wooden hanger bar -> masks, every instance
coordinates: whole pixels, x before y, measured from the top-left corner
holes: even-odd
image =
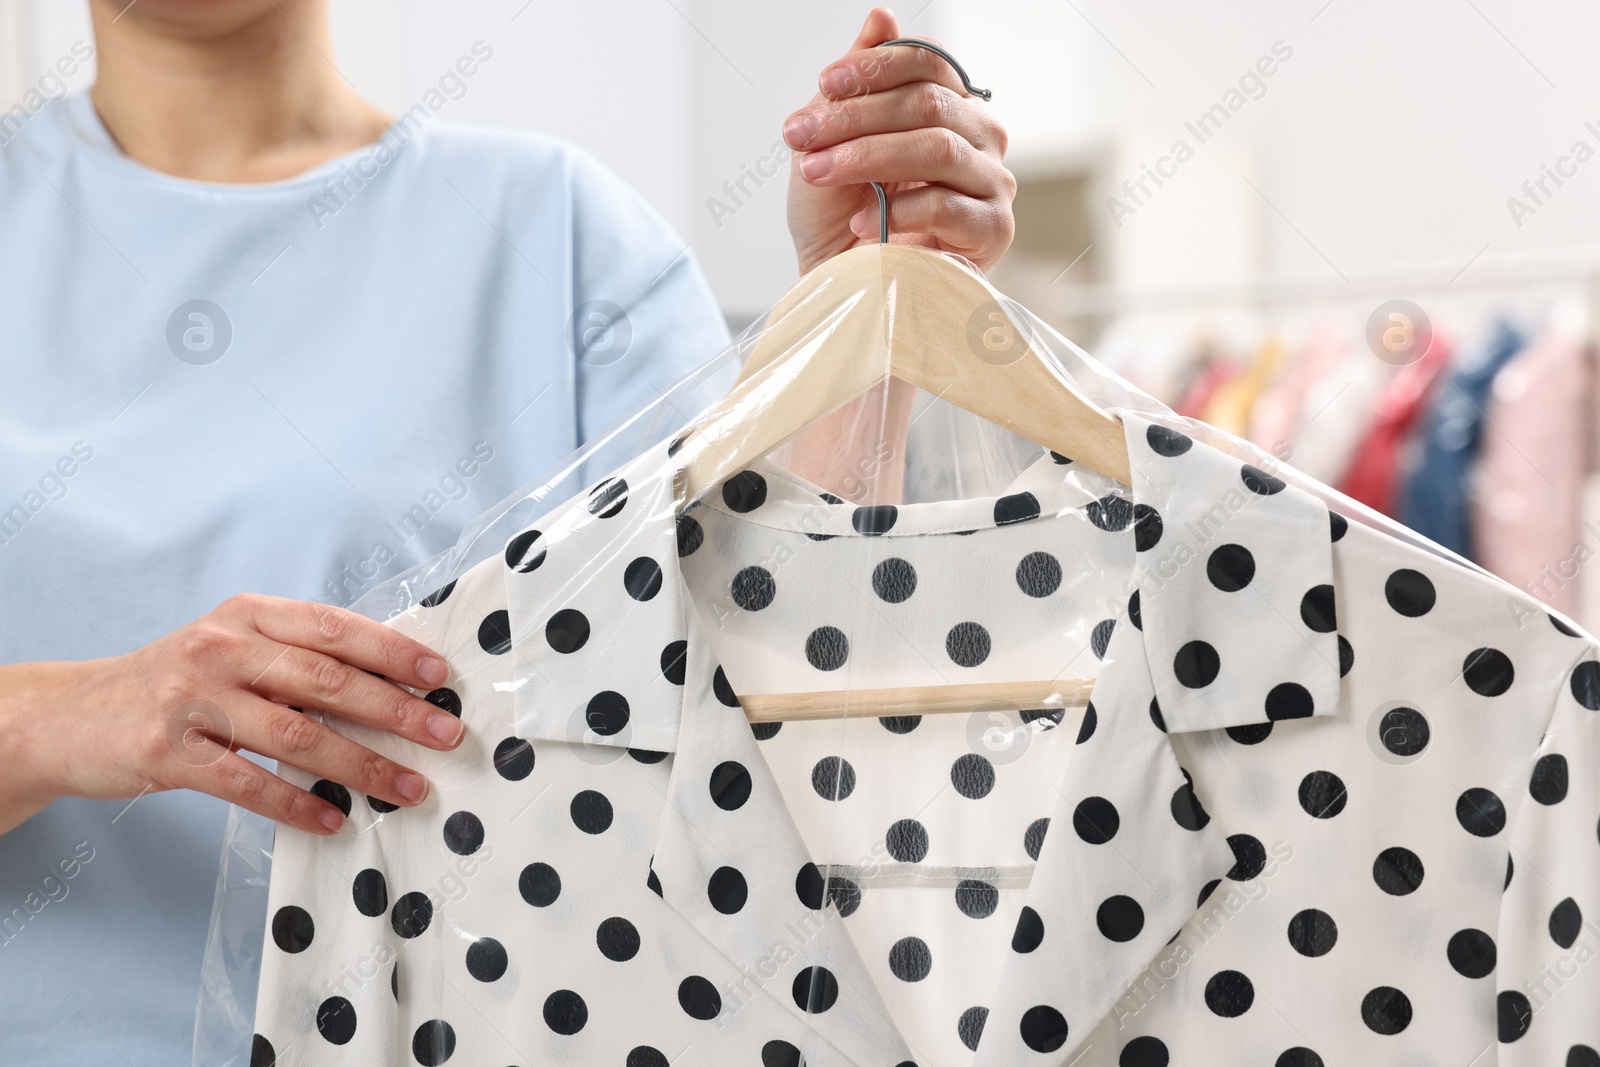
[[[740,696],[747,720],[753,723],[830,720],[844,717],[861,718],[1007,710],[1057,710],[1086,706],[1094,683],[1092,679],[1064,679],[1056,681],[1033,681],[871,689]]]

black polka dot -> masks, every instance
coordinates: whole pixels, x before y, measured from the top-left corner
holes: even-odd
[[[660,667],[663,677],[672,684],[683,685],[685,681],[687,643],[683,640],[676,640],[664,647],[660,655]]]
[[[1514,862],[1512,854],[1508,851],[1507,856],[1507,863],[1502,890],[1508,889],[1513,877],[1514,871]]]
[[[661,751],[648,750],[637,748],[628,748],[627,753],[635,762],[646,765],[653,765],[664,761],[669,754]]]
[[[1265,867],[1266,857],[1265,849],[1260,840],[1252,835],[1240,833],[1228,836],[1227,841],[1234,854],[1235,862],[1225,876],[1235,881],[1249,881],[1258,876]]]
[[[450,815],[445,822],[443,829],[444,843],[449,850],[458,855],[472,855],[482,846],[485,834],[482,822],[476,815],[468,811],[459,811]]]
[[[628,485],[624,479],[614,477],[603,480],[591,490],[585,507],[592,514],[601,518],[612,518],[621,512],[626,505],[628,493]]]
[[[1224,970],[1216,973],[1208,980],[1204,993],[1204,999],[1209,1009],[1216,1015],[1227,1018],[1238,1017],[1248,1011],[1253,1004],[1255,994],[1252,982],[1247,976],[1237,970]]]
[[[797,896],[803,905],[813,910],[821,909],[826,901],[826,890],[827,880],[815,863],[807,862],[800,869],[796,876],[795,887]]]
[[[1086,704],[1084,715],[1080,722],[1079,731],[1074,744],[1082,744],[1089,740],[1095,732],[1098,722],[1098,714],[1092,702]]]
[[[1207,576],[1212,585],[1222,592],[1237,592],[1247,587],[1254,577],[1256,568],[1253,554],[1243,546],[1231,543],[1220,546],[1211,553],[1206,564]]]
[[[1543,805],[1554,805],[1565,799],[1568,791],[1568,764],[1566,758],[1559,754],[1547,754],[1537,761],[1530,780],[1530,794],[1534,800]]]
[[[658,874],[651,867],[648,871],[646,880],[647,888],[659,897],[663,897],[663,888]]]
[[[1348,800],[1345,784],[1339,776],[1329,771],[1318,770],[1307,774],[1299,784],[1298,797],[1301,808],[1310,816],[1320,819],[1330,819],[1340,814],[1344,809]]]
[[[822,966],[809,966],[797,973],[790,988],[796,1006],[807,1013],[818,1014],[826,1012],[836,1003],[839,992],[838,981],[831,971]]]
[[[1496,945],[1490,935],[1481,930],[1468,928],[1459,931],[1450,938],[1447,947],[1447,958],[1453,969],[1462,976],[1472,979],[1483,978],[1494,971],[1497,959]]]
[[[1174,458],[1188,452],[1193,444],[1192,438],[1182,432],[1160,425],[1152,423],[1146,429],[1146,441],[1152,451],[1165,458]]]
[[[1348,521],[1343,515],[1329,510],[1330,538],[1332,542],[1338,542],[1344,537],[1348,530]]]
[[[304,951],[314,940],[314,923],[309,913],[305,909],[295,905],[288,905],[279,908],[272,920],[271,931],[274,942],[282,951],[293,954]],[[361,881],[357,878],[358,887]]]
[[[467,969],[471,976],[481,982],[493,982],[503,976],[508,966],[507,952],[501,943],[493,938],[485,937],[476,940],[468,947],[465,960]]]
[[[971,668],[982,664],[989,656],[991,649],[991,640],[988,631],[979,623],[968,621],[954,625],[946,635],[945,648],[950,659],[959,666]]]
[[[1129,620],[1135,628],[1142,631],[1142,612],[1140,591],[1136,589],[1129,599],[1127,609]]]
[[[752,734],[757,741],[769,741],[778,734],[782,727],[782,722],[764,723],[750,723]]]
[[[1286,488],[1286,483],[1252,465],[1247,464],[1241,468],[1241,479],[1244,485],[1250,492],[1264,496],[1273,495]]]
[[[907,936],[896,941],[889,950],[888,962],[891,973],[901,981],[909,983],[923,981],[930,973],[932,963],[931,952],[926,942],[916,936]]]
[[[989,1011],[987,1007],[975,1006],[965,1010],[958,1020],[957,1027],[958,1036],[964,1046],[970,1050],[975,1051],[979,1043]]]
[[[1492,648],[1478,648],[1468,655],[1463,665],[1463,676],[1467,684],[1474,692],[1487,697],[1495,697],[1504,694],[1512,685],[1514,678],[1514,669],[1511,660],[1504,653]]]
[[[570,1036],[581,1031],[587,1023],[588,1013],[586,1004],[581,996],[572,990],[560,989],[550,994],[544,1002],[542,1012],[545,1023],[552,1032],[564,1036]]]
[[[917,574],[912,564],[902,558],[888,558],[878,563],[873,571],[871,579],[873,590],[880,599],[893,604],[903,603],[914,594],[917,584]]]
[[[825,800],[843,800],[851,797],[856,785],[856,773],[852,765],[846,760],[837,756],[828,756],[817,761],[812,770],[811,777],[811,784],[817,795]]]
[[[276,1051],[268,1040],[260,1034],[253,1034],[249,1067],[276,1067]]]
[[[589,729],[602,736],[613,736],[621,732],[628,724],[630,717],[630,705],[622,694],[609,690],[598,693],[588,701],[586,708],[586,722]]]
[[[740,703],[727,678],[723,669],[720,665],[715,668],[713,679],[713,693],[721,704],[728,707],[740,707]]]
[[[634,924],[622,917],[610,917],[600,923],[596,932],[596,945],[603,956],[614,962],[625,962],[632,959],[639,952],[641,941],[640,936]]]
[[[546,558],[548,552],[542,547],[536,552],[530,554],[529,550],[542,535],[538,529],[529,529],[518,534],[507,543],[504,553],[506,566],[520,573],[529,573],[538,568]]]
[[[1412,1017],[1412,1007],[1408,997],[1399,989],[1385,986],[1376,988],[1367,993],[1361,1002],[1361,1017],[1369,1029],[1381,1035],[1393,1035],[1404,1031],[1410,1024]]]
[[[547,907],[559,897],[561,890],[561,881],[558,873],[550,865],[540,862],[536,862],[525,866],[519,877],[519,890],[522,897],[528,904],[537,907]]]
[[[403,895],[395,903],[390,912],[391,926],[397,935],[407,939],[417,937],[426,931],[431,922],[433,911],[432,903],[425,893],[415,891]]]
[[[996,525],[1005,525],[1038,518],[1041,513],[1040,505],[1036,497],[1028,491],[999,497],[995,502],[993,509],[993,517]]]
[[[880,724],[891,734],[902,735],[908,734],[917,728],[923,719],[921,715],[910,715],[908,716],[887,716],[879,717]]]
[[[477,631],[477,640],[483,651],[491,655],[500,655],[510,650],[511,643],[509,615],[506,610],[496,610],[488,614],[481,622]]]
[[[1068,1035],[1068,1023],[1060,1011],[1048,1005],[1037,1005],[1024,1012],[1020,1025],[1020,1031],[1023,1041],[1031,1050],[1041,1053],[1054,1052],[1064,1045]]]
[[[1064,465],[1072,463],[1072,459],[1061,454],[1053,450],[1049,450],[1049,454],[1055,464]]]
[[[388,909],[387,883],[382,872],[373,868],[368,868],[359,872],[353,881],[352,890],[353,901],[358,911],[363,915],[370,917],[382,916]],[[274,935],[276,940],[277,929],[275,923]]]
[[[455,588],[456,582],[452,581],[432,593],[422,598],[420,602],[421,606],[432,608],[437,606],[446,601]]]
[[[1570,949],[1575,942],[1582,928],[1582,915],[1580,907],[1572,897],[1568,897],[1555,906],[1549,917],[1547,926],[1551,938],[1561,949]]]
[[[1398,756],[1408,757],[1417,755],[1425,749],[1431,738],[1431,729],[1425,716],[1415,709],[1407,707],[1397,707],[1386,712],[1378,721],[1379,740],[1388,751]]]
[[[1533,1009],[1527,997],[1519,991],[1503,991],[1497,995],[1497,1022],[1498,1040],[1503,1043],[1510,1043],[1518,1040],[1528,1032],[1533,1018]]]
[[[762,1067],[805,1067],[805,1062],[798,1048],[790,1042],[779,1039],[775,1039],[764,1043],[761,1052]]]
[[[575,826],[583,832],[594,835],[602,833],[610,827],[613,817],[613,810],[609,799],[601,793],[593,790],[583,790],[574,796],[569,806],[570,816]]]
[[[853,880],[840,876],[833,876],[828,882],[828,898],[842,917],[848,918],[859,908],[862,897],[861,887]]]
[[[624,573],[624,587],[629,596],[636,601],[644,602],[653,599],[661,589],[663,578],[661,567],[655,560],[649,557],[641,556],[629,563]]]
[[[496,771],[502,778],[511,781],[519,781],[527,778],[532,772],[535,766],[535,752],[531,744],[527,739],[511,736],[498,743],[493,753],[493,764]]]
[[[1116,834],[1120,826],[1120,816],[1112,802],[1102,797],[1092,796],[1083,800],[1076,806],[1073,817],[1073,826],[1079,837],[1089,844],[1097,845],[1109,842]]]
[[[1196,908],[1203,907],[1206,902],[1214,892],[1220,885],[1222,880],[1219,878],[1210,881],[1203,885],[1198,895],[1197,899]]]
[[[670,1067],[670,1061],[663,1053],[651,1046],[637,1046],[628,1053],[625,1062],[625,1067]]]
[[[1274,723],[1270,722],[1255,723],[1226,728],[1225,733],[1235,742],[1242,745],[1257,745],[1271,735]]]
[[[382,814],[393,812],[399,810],[399,805],[388,802],[374,797],[369,796],[366,798],[369,806],[373,811]]]
[[[753,565],[741,569],[731,581],[730,590],[731,597],[740,608],[747,611],[760,611],[770,606],[776,596],[776,583],[771,573],[765,568]]]
[[[1392,609],[1403,616],[1419,617],[1428,613],[1436,603],[1436,593],[1432,582],[1420,572],[1410,569],[1399,569],[1390,574],[1385,584],[1385,598]]]
[[[748,884],[742,873],[732,866],[721,866],[713,872],[707,884],[707,896],[713,908],[722,914],[728,915],[735,914],[742,910],[748,899]]]
[[[1186,782],[1174,792],[1169,805],[1173,818],[1182,828],[1192,831],[1198,831],[1208,824],[1210,819],[1193,790],[1192,779],[1187,771],[1183,771]]]
[[[1103,936],[1112,941],[1121,943],[1131,940],[1142,931],[1144,924],[1143,908],[1133,898],[1123,895],[1115,895],[1103,901],[1097,909],[1096,924]]]
[[[889,829],[886,835],[886,847],[891,857],[898,862],[907,863],[917,863],[924,859],[929,849],[929,835],[924,825],[915,819],[906,818],[896,821]]]
[[[1403,896],[1414,892],[1423,882],[1425,871],[1421,859],[1411,850],[1398,846],[1385,849],[1374,860],[1372,874],[1375,883],[1383,892],[1397,896]]]
[[[1025,850],[1031,859],[1038,860],[1042,845],[1051,820],[1047,816],[1034,820],[1026,829],[1024,835],[1024,844]]]
[[[1324,584],[1315,586],[1306,592],[1302,598],[1300,606],[1300,615],[1304,624],[1313,631],[1320,633],[1333,632],[1337,627],[1334,589],[1332,585]]]
[[[545,630],[546,639],[552,649],[559,653],[568,654],[576,652],[585,645],[590,635],[590,624],[585,615],[576,609],[567,608],[554,613],[547,622]]]
[[[808,661],[814,668],[824,671],[836,670],[843,665],[848,657],[849,643],[845,634],[836,627],[824,625],[813,630],[808,636],[805,643],[805,654]]]
[[[1115,625],[1115,619],[1105,619],[1096,624],[1090,635],[1090,649],[1097,659],[1103,660],[1107,651]]]
[[[679,514],[675,519],[677,552],[680,558],[690,556],[702,546],[704,539],[703,527],[689,514]]]
[[[1174,672],[1179,682],[1189,688],[1202,688],[1214,681],[1220,670],[1220,657],[1211,645],[1203,641],[1195,640],[1187,643],[1180,648],[1174,659]]]
[[[1600,711],[1600,663],[1593,661],[1586,661],[1579,664],[1573,670],[1570,681],[1570,689],[1575,700],[1586,709],[1593,711]]]
[[[854,508],[851,518],[852,526],[856,532],[865,536],[877,536],[888,532],[895,524],[899,510],[893,505],[872,505]]]
[[[1300,911],[1291,918],[1287,928],[1287,938],[1292,948],[1301,955],[1315,958],[1327,954],[1335,945],[1338,935],[1337,927],[1333,919],[1326,912],[1313,908]]]
[[[714,1019],[721,1011],[721,998],[714,985],[706,978],[693,974],[681,982],[678,989],[678,1001],[683,1011],[692,1018],[703,1021]]]
[[[1286,682],[1274,686],[1268,693],[1264,703],[1264,710],[1271,721],[1309,717],[1314,714],[1314,703],[1311,693],[1302,684]]]
[[[1042,598],[1053,594],[1061,585],[1063,574],[1061,566],[1055,557],[1046,552],[1036,551],[1024,556],[1015,569],[1015,580],[1020,590],[1032,598]]]
[[[999,893],[995,886],[983,881],[972,879],[964,879],[958,883],[955,892],[955,901],[959,910],[965,915],[971,918],[985,918],[993,914],[999,904]]]
[[[337,1045],[345,1045],[352,1040],[357,1028],[357,1020],[355,1008],[350,1001],[342,997],[334,996],[323,1001],[319,1006],[315,1017],[315,1021],[318,1032],[327,1042]]]
[[[985,797],[993,789],[996,779],[994,765],[984,756],[974,753],[968,753],[955,760],[951,765],[950,778],[953,786],[959,795],[968,799],[975,800]]]
[[[1313,1050],[1302,1046],[1297,1046],[1286,1050],[1278,1056],[1274,1063],[1274,1067],[1324,1067],[1324,1062],[1320,1055]]]
[[[1337,638],[1340,677],[1345,677],[1353,666],[1354,655],[1353,648],[1348,640],[1339,634]]]
[[[745,470],[734,475],[723,484],[721,492],[722,500],[728,509],[737,513],[746,514],[759,508],[766,501],[768,488],[765,478],[755,471]]]
[[[1135,550],[1142,552],[1150,550],[1158,545],[1164,533],[1164,524],[1161,516],[1157,510],[1145,504],[1136,504],[1134,510]]]
[[[1567,1052],[1565,1067],[1600,1067],[1600,1052],[1590,1045],[1572,1045]],[[256,1066],[252,1062],[252,1067]]]
[[[1013,950],[1020,953],[1029,953],[1035,950],[1042,942],[1044,934],[1043,922],[1037,911],[1025,905],[1021,910],[1011,944]]]
[[[453,689],[441,687],[425,694],[424,699],[458,718],[462,715],[462,703],[460,697]]]
[[[447,1062],[456,1050],[456,1036],[453,1028],[446,1020],[434,1019],[421,1024],[414,1033],[412,1040],[412,1053],[417,1063],[424,1067],[439,1067]]]
[[[1161,1040],[1152,1036],[1146,1035],[1133,1038],[1121,1050],[1117,1063],[1119,1067],[1168,1067],[1170,1059],[1168,1048]]]
[[[1465,790],[1459,797],[1456,806],[1456,816],[1462,827],[1475,836],[1482,837],[1491,837],[1502,831],[1506,824],[1506,813],[1503,803],[1497,795],[1490,790],[1478,786]]]
[[[1085,512],[1091,523],[1100,529],[1109,532],[1122,532],[1133,522],[1134,512],[1132,504],[1122,497],[1109,494],[1087,505]]]
[[[719,764],[712,772],[709,782],[709,789],[712,800],[721,810],[734,811],[742,807],[750,797],[752,789],[752,777],[743,763],[729,760]]]

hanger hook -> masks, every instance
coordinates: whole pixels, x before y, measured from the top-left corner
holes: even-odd
[[[975,87],[962,66],[946,49],[932,42],[920,38],[902,37],[883,42],[878,47],[901,45],[919,47],[932,52],[942,58],[954,69],[967,93],[987,102],[992,99],[992,91]],[[889,232],[887,216],[887,194],[880,183],[870,182],[878,198],[880,244],[888,244]]]

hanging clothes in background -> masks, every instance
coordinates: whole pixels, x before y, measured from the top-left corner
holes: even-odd
[[[1497,373],[1523,349],[1524,337],[1508,322],[1501,321],[1483,346],[1467,350],[1469,354],[1457,363],[1435,394],[1419,434],[1420,452],[1417,465],[1405,480],[1398,510],[1384,509],[1416,532],[1468,558],[1473,558],[1468,499],[1470,473],[1484,433],[1484,406]]]
[[[1318,382],[1337,370],[1346,360],[1346,346],[1341,336],[1331,328],[1322,327],[1315,332],[1302,350],[1291,355],[1287,367],[1257,395],[1249,411],[1249,439],[1258,446],[1274,454],[1295,441],[1303,418],[1314,419],[1318,413],[1306,411],[1307,396]]]
[[[1449,339],[1440,332],[1435,332],[1431,346],[1417,360],[1403,367],[1391,377],[1379,397],[1367,428],[1338,487],[1341,492],[1387,515],[1395,515],[1400,490],[1402,449],[1434,391],[1436,384],[1450,362],[1452,347]]]
[[[1495,373],[1483,412],[1490,431],[1482,435],[1481,451],[1469,487],[1472,559],[1567,615],[1576,615],[1580,606],[1579,567],[1593,550],[1581,551],[1583,488],[1588,465],[1585,447],[1590,408],[1589,362],[1578,342],[1552,329]]]
[[[1201,419],[1235,436],[1244,437],[1249,431],[1252,410],[1258,398],[1279,373],[1285,352],[1285,345],[1275,337],[1269,337],[1257,346],[1255,355],[1248,366],[1222,383],[1213,393],[1205,407]]]

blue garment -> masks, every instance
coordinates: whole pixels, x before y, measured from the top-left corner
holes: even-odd
[[[1484,430],[1489,393],[1497,373],[1524,348],[1524,338],[1510,323],[1499,322],[1488,340],[1457,361],[1430,400],[1418,438],[1421,446],[1418,464],[1405,480],[1400,501],[1400,521],[1425,537],[1469,559],[1473,558],[1469,506],[1470,479]]]
[[[415,109],[378,143],[287,181],[245,187],[200,183],[158,174],[121,155],[84,95],[45,107],[0,154],[0,590],[0,662],[106,657],[135,648],[247,590],[346,604],[379,580],[455,543],[460,527],[725,346],[728,334],[700,272],[680,240],[642,200],[589,156],[552,139],[424,123]],[[0,840],[0,1064],[187,1064],[226,805],[201,794],[173,791],[121,802],[59,801]],[[605,330],[610,304],[625,310],[626,322]]]

